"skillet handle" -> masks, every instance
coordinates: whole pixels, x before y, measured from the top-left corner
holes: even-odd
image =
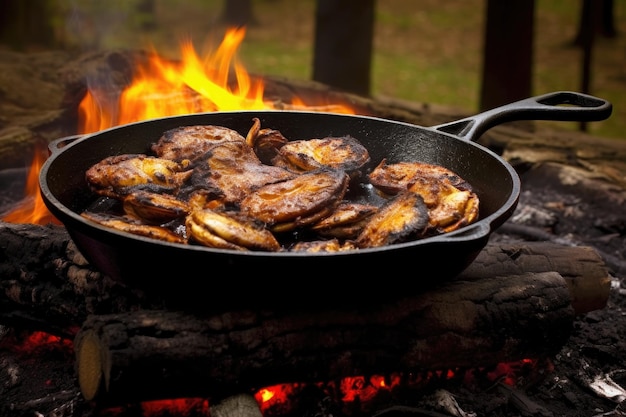
[[[57,139],[49,142],[48,146],[48,150],[51,156],[61,151],[61,149],[73,142],[84,137],[84,135],[77,134],[77,135],[68,136]]]
[[[471,117],[448,123],[431,127],[436,130],[455,135],[466,141],[475,141],[488,129],[506,122],[525,120],[581,121],[599,121],[607,119],[612,114],[612,104],[604,99],[581,93],[569,91],[559,91],[524,99],[488,110]]]

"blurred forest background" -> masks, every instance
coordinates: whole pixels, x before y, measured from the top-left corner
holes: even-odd
[[[614,107],[613,115],[605,121],[586,124],[557,122],[558,128],[586,130],[590,133],[616,139],[626,139],[626,0],[419,0],[77,0],[0,0],[0,47],[31,53],[60,49],[81,52],[98,49],[155,49],[162,57],[179,58],[181,41],[191,39],[200,55],[216,48],[229,26],[244,26],[247,34],[236,56],[249,73],[320,81],[365,95],[390,97],[416,102],[449,105],[472,114],[493,106],[485,97],[495,100],[526,90],[532,95],[563,90],[583,91],[611,101]],[[334,68],[351,67],[354,75],[341,78],[329,62],[333,32],[320,36],[321,11],[335,9],[338,2],[348,7],[334,14],[335,33],[350,40],[342,63],[339,59]],[[527,71],[523,82],[503,88],[500,80],[489,75],[496,71]],[[512,37],[492,36],[499,44],[487,46],[486,31],[511,29],[518,35]],[[325,55],[324,67],[315,60]]]

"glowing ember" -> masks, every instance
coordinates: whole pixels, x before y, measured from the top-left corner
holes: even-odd
[[[72,348],[72,343],[69,339],[65,339],[45,332],[40,331],[36,331],[32,333],[26,338],[20,348],[20,350],[25,351],[32,351],[37,349],[42,346],[50,346],[51,344],[63,346],[67,348]]]
[[[236,53],[245,35],[245,28],[229,29],[218,49],[201,60],[190,42],[181,42],[181,62],[173,62],[166,60],[153,51],[146,65],[137,67],[132,82],[117,96],[111,97],[112,92],[103,90],[98,86],[90,86],[79,106],[79,124],[77,131],[81,134],[91,133],[115,126],[154,118],[204,112],[246,110],[277,109],[276,103],[264,100],[264,85],[261,79],[253,80],[245,69],[236,59]],[[19,207],[1,220],[13,223],[29,223],[38,224],[59,223],[47,210],[39,194],[38,179],[40,167],[47,157],[38,154],[30,169],[29,182],[26,191],[26,197]],[[354,110],[339,104],[325,105],[305,104],[301,98],[294,98],[288,108],[315,111],[324,111],[354,115]]]
[[[141,406],[143,416],[170,415],[182,416],[185,415],[203,415],[210,416],[209,405],[207,399],[197,398],[184,398],[182,399],[163,400],[143,402]]]
[[[515,362],[500,363],[492,369],[442,370],[411,374],[395,373],[386,376],[380,375],[374,375],[367,378],[363,376],[346,377],[339,380],[339,385],[337,390],[334,382],[320,383],[314,385],[331,396],[333,392],[339,396],[334,398],[345,405],[354,404],[364,405],[373,402],[377,396],[383,392],[389,392],[399,387],[416,389],[418,391],[442,382],[448,382],[471,386],[477,383],[477,379],[484,379],[490,383],[499,382],[506,385],[515,386],[518,381],[534,371],[538,366],[538,360],[525,359]],[[290,402],[305,390],[307,384],[292,383],[294,384],[282,384],[266,387],[256,392],[255,397],[263,414],[276,407],[280,409],[289,409]]]
[[[345,377],[336,381],[312,383],[287,383],[263,387],[253,394],[262,414],[269,416],[281,414],[286,410],[292,411],[298,402],[299,397],[309,395],[305,391],[313,385],[326,396],[331,397],[334,402],[348,406],[356,405],[362,407],[375,402],[378,395],[385,392],[383,398],[388,398],[389,393],[398,388],[405,390],[413,388],[419,393],[425,388],[445,382],[471,387],[476,384],[481,384],[480,380],[514,386],[529,375],[546,368],[546,363],[531,359],[524,359],[520,361],[501,363],[491,369],[476,368],[461,370],[424,371],[423,373],[392,373],[388,375],[359,376]],[[149,417],[172,416],[209,416],[211,403],[207,398],[188,397],[139,402],[128,407],[140,407],[142,416]],[[54,349],[71,353],[73,349],[73,341],[39,331],[26,334],[18,340],[6,341],[11,345],[10,349],[26,354],[37,355],[44,349]],[[113,407],[103,410],[102,417],[123,415],[123,408]]]

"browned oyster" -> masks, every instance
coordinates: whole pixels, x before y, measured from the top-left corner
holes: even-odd
[[[165,223],[186,216],[190,210],[188,204],[169,194],[161,194],[139,190],[126,195],[122,200],[124,212],[129,215],[145,220],[146,222],[158,224]]]
[[[221,212],[208,209],[194,210],[186,219],[187,233],[190,239],[203,245],[222,249],[276,251],[282,248],[271,232],[263,227],[263,225],[251,219],[246,218],[239,213],[233,212]]]
[[[156,225],[145,224],[139,219],[129,216],[118,216],[106,213],[101,213],[83,212],[80,216],[107,227],[137,235],[172,243],[187,243],[187,239],[184,235],[178,234],[168,228]]]
[[[206,125],[185,126],[166,131],[151,147],[155,155],[129,154],[108,157],[90,167],[85,175],[88,185],[94,193],[103,197],[90,206],[83,216],[100,224],[131,233],[170,242],[193,244],[232,250],[321,252],[336,252],[396,244],[453,231],[479,219],[479,198],[467,181],[443,166],[418,162],[400,162],[389,164],[383,159],[368,175],[364,174],[371,157],[366,148],[356,139],[349,135],[290,141],[278,131],[261,127],[260,119],[255,118],[245,138],[236,131],[222,126]]]
[[[202,156],[214,146],[227,142],[240,142],[245,143],[245,138],[236,131],[222,126],[207,125],[181,126],[180,127],[166,131],[157,142],[152,145],[151,149],[157,156],[175,161],[192,160]]]
[[[405,191],[398,194],[381,208],[378,212],[371,217],[355,241],[356,245],[361,248],[365,248],[378,247],[405,241],[408,239],[421,236],[425,231],[428,225],[428,212],[421,195],[414,193]]]
[[[442,166],[417,162],[403,162],[388,164],[383,160],[368,176],[370,181],[375,187],[388,194],[394,194],[407,190],[420,194],[429,210],[430,233],[439,233],[450,232],[475,221],[478,217],[479,211],[479,199],[468,182],[452,171]]]
[[[442,186],[438,194],[439,198],[436,205],[429,210],[431,233],[447,233],[474,222],[479,217],[479,200],[476,194],[468,190],[460,190],[448,184]],[[414,191],[412,187],[409,191]]]
[[[348,201],[342,201],[331,214],[311,226],[311,230],[317,232],[320,236],[347,239],[351,239],[356,238],[372,215],[378,211],[378,207],[373,205],[360,203],[355,203]]]
[[[114,198],[119,198],[137,190],[148,190],[153,192],[170,193],[175,193],[188,178],[191,174],[191,170],[188,170],[188,161],[178,162],[142,154],[124,154],[122,155],[110,156],[95,164],[86,171],[86,181],[92,191],[98,194]]]
[[[275,166],[282,166],[295,172],[303,172],[325,168],[342,170],[351,175],[355,174],[371,159],[367,150],[355,137],[347,135],[340,137],[328,137],[320,139],[314,139],[290,141],[281,147],[272,162]]]
[[[271,164],[272,159],[274,158],[281,147],[289,141],[284,137],[280,131],[266,128],[261,129],[260,121],[257,117],[253,119],[253,124],[246,137],[246,143],[251,147],[262,162],[266,164]]]
[[[465,180],[451,170],[440,165],[417,162],[397,162],[392,164],[388,164],[385,158],[379,164],[368,176],[370,183],[387,194],[395,194],[412,186],[417,180],[422,179],[437,181],[442,181],[452,185],[460,189],[471,190],[471,185]]]
[[[228,142],[214,147],[199,160],[193,171],[189,184],[192,190],[205,189],[217,199],[230,203],[236,203],[240,201],[251,192],[265,185],[290,179],[296,175],[282,168],[263,164],[248,145],[242,142]]]
[[[306,173],[285,181],[264,186],[248,195],[241,201],[240,206],[242,212],[265,223],[271,230],[283,232],[313,223],[329,215],[343,198],[347,189],[349,178],[347,174],[342,171],[325,169]]]
[[[315,253],[324,252],[339,252],[358,249],[352,241],[341,241],[335,238],[335,239],[324,240],[304,241],[298,242],[291,247],[290,251]]]

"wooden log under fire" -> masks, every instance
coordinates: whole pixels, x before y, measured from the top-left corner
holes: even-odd
[[[177,311],[151,310],[88,317],[75,339],[79,385],[86,399],[111,403],[194,396],[219,398],[280,383],[328,381],[350,376],[480,367],[529,358],[547,357],[556,353],[568,339],[575,315],[591,307],[601,308],[608,298],[609,277],[590,248],[570,248],[556,252],[556,258],[547,263],[530,259],[547,258],[530,245],[495,245],[489,247],[472,268],[456,280],[424,293],[400,297],[395,301],[354,308],[322,307],[313,312],[238,311],[204,316]],[[524,264],[533,265],[530,272],[521,272]],[[486,272],[496,263],[496,275]],[[572,256],[585,261],[572,263]]]
[[[144,310],[122,314],[89,316],[75,340],[79,385],[86,399],[119,402],[185,397],[224,395],[248,391],[279,383],[328,381],[350,376],[490,366],[496,363],[555,354],[568,339],[575,312],[571,306],[569,290],[558,272],[541,272],[498,278],[485,278],[478,281],[460,281],[426,293],[400,299],[394,303],[374,305],[356,310],[334,308],[284,314],[266,311],[238,311],[202,317],[177,311]]]
[[[593,248],[565,246],[546,242],[489,243],[469,268],[456,278],[424,293],[410,294],[399,292],[398,299],[378,304],[335,306],[296,312],[280,311],[232,311],[203,315],[169,309],[161,300],[146,299],[140,290],[117,284],[88,265],[62,227],[0,223],[4,252],[0,264],[0,320],[5,323],[31,326],[74,338],[79,385],[85,399],[108,403],[195,396],[220,398],[277,383],[326,381],[348,376],[404,371],[435,370],[482,366],[528,358],[546,357],[559,351],[568,338],[575,316],[606,306],[610,288],[610,276],[600,256]]]
[[[0,237],[2,242],[2,256],[0,260],[0,317],[6,324],[13,324],[26,328],[37,328],[62,337],[73,337],[89,314],[121,313],[138,309],[159,309],[169,307],[161,300],[147,297],[140,289],[126,287],[104,275],[88,263],[73,243],[64,227],[55,225],[14,224],[0,221]],[[608,297],[610,281],[606,265],[594,248],[584,246],[574,247],[547,242],[527,242],[523,243],[500,244],[490,243],[470,266],[459,276],[457,280],[477,281],[485,277],[497,276],[501,279],[526,273],[555,271],[562,275],[569,288],[574,309],[579,314],[603,308]]]

